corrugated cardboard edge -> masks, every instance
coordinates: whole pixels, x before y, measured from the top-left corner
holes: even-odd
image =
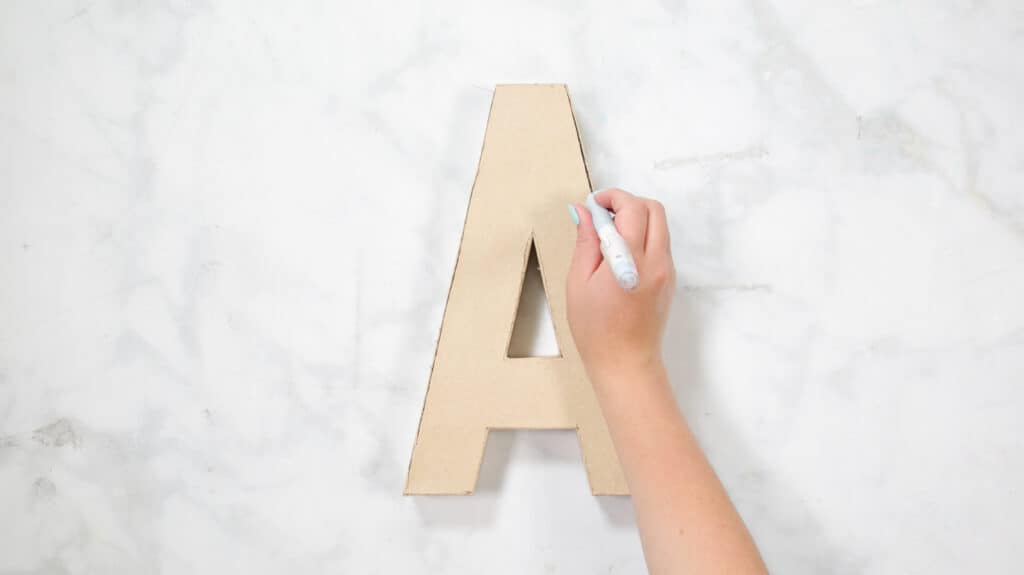
[[[593,184],[589,172],[589,168],[584,147],[583,145],[581,133],[579,128],[579,124],[576,119],[575,112],[567,86],[566,87],[566,96],[569,102],[569,107],[577,137],[577,141],[583,163],[585,173],[587,180],[588,187],[593,193]]]

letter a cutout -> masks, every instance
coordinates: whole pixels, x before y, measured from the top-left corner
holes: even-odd
[[[566,317],[565,284],[575,241],[575,229],[565,209],[568,203],[584,200],[591,188],[566,87],[562,85],[501,85],[495,89],[483,145],[420,422],[404,489],[407,495],[472,494],[476,485],[488,435],[490,429],[576,429],[591,490],[594,495],[628,495],[626,483],[598,404],[571,336]],[[535,247],[561,356],[508,358],[508,348],[531,244]]]

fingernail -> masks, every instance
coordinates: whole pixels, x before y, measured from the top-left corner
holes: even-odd
[[[569,203],[568,207],[571,219],[575,225],[579,226],[579,217],[575,206]]]

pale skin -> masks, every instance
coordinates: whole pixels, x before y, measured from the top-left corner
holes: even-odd
[[[675,275],[664,208],[657,202],[614,189],[597,193],[595,201],[615,213],[615,225],[631,249],[640,279],[639,287],[628,293],[617,285],[609,267],[602,260],[598,238],[589,212],[582,204],[573,206],[578,216],[577,241],[567,283],[567,313],[573,337],[599,401],[630,489],[645,558],[651,574],[704,573],[768,573],[754,542],[691,431],[673,396],[662,356],[662,338],[674,290]]]

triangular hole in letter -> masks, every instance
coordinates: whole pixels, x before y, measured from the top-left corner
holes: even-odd
[[[507,354],[508,358],[539,357],[560,357],[561,355],[554,329],[535,246],[532,238],[529,256]]]

